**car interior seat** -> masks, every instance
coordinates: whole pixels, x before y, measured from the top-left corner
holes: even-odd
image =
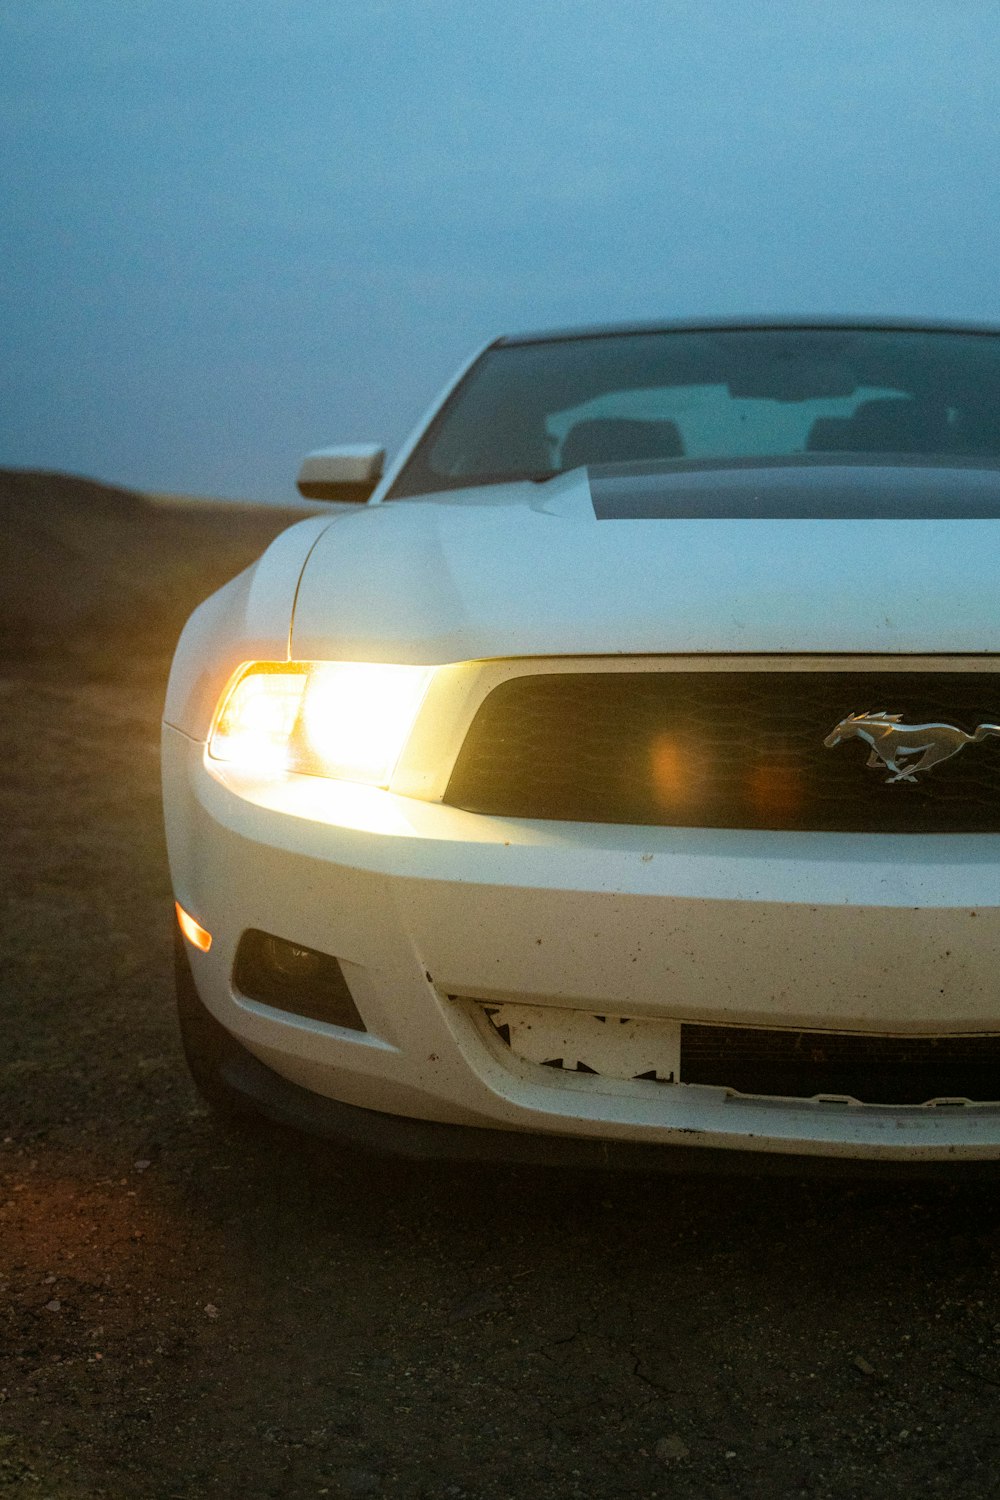
[[[967,407],[958,410],[953,430],[956,451],[964,455],[990,457],[995,460],[1000,458],[1000,412],[991,407]]]
[[[909,397],[872,399],[861,404],[852,416],[844,418],[828,417],[816,419],[810,430],[806,442],[807,452],[924,453],[948,451],[953,445],[945,411]]]
[[[677,458],[684,456],[684,446],[678,426],[670,420],[654,421],[604,418],[579,422],[571,429],[563,443],[561,455],[561,469],[568,470],[582,465]]]

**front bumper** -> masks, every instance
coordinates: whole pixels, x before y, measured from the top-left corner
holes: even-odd
[[[298,1086],[271,1070],[222,1027],[204,1007],[194,985],[187,953],[182,950],[178,966],[179,996],[187,1036],[198,1033],[208,1044],[228,1108],[365,1154],[422,1163],[484,1163],[498,1166],[598,1170],[617,1172],[771,1176],[950,1181],[954,1179],[996,1181],[999,1163],[990,1159],[866,1159],[855,1156],[823,1156],[670,1145],[631,1140],[568,1136],[452,1125],[392,1115],[342,1103]]]
[[[208,1012],[272,1074],[310,1095],[379,1116],[496,1132],[505,1158],[537,1160],[512,1148],[511,1137],[580,1142],[598,1158],[615,1144],[878,1162],[1000,1159],[1000,1107],[878,1107],[737,1096],[719,1087],[656,1084],[545,1069],[504,1049],[474,1005],[450,997],[691,1022],[917,1035],[1000,1031],[996,981],[1000,951],[1000,839],[992,836],[883,836],[758,833],[506,821],[306,776],[265,783],[208,772],[203,745],[168,727],[163,741],[168,840],[176,898],[213,933],[211,952],[190,954],[195,985]],[[258,928],[338,957],[368,1030],[362,1034],[282,1014],[237,995],[231,977],[236,945],[246,928]]]

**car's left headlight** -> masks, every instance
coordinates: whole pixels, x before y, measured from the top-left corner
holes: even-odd
[[[241,667],[222,694],[214,718],[208,746],[209,758],[260,773],[288,770],[387,787],[412,728],[434,671],[430,667],[340,662],[252,662]]]

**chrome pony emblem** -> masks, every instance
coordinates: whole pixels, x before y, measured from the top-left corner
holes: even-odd
[[[883,767],[893,773],[885,779],[888,784],[902,781],[915,782],[917,773],[925,771],[956,754],[968,744],[978,742],[989,736],[1000,736],[1000,725],[983,723],[971,734],[946,723],[902,724],[900,714],[891,715],[882,711],[850,715],[838,724],[823,742],[825,747],[832,748],[848,738],[860,737],[872,748],[866,764],[868,768]],[[915,755],[922,757],[910,766],[902,762]]]

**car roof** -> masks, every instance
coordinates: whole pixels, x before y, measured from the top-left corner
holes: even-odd
[[[754,317],[724,317],[594,324],[508,334],[497,339],[492,347],[626,335],[700,331],[792,329],[859,329],[961,333],[992,335],[1000,334],[1000,325],[982,322],[874,317],[810,315],[790,316],[763,315]]]

